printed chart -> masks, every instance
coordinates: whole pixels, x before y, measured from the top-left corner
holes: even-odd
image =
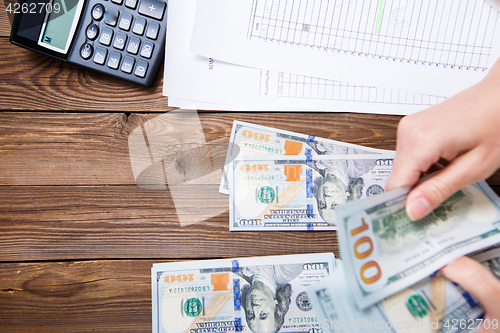
[[[399,0],[353,1],[345,0],[331,1],[283,0],[254,0],[249,22],[247,39],[314,49],[333,55],[338,53],[383,59],[393,61],[478,71],[485,71],[491,54],[497,14],[489,5],[482,1],[450,0],[429,0],[413,1]]]
[[[338,81],[284,73],[278,73],[277,97],[316,100],[377,103],[388,104],[428,106],[432,106],[445,100],[445,97],[394,90],[377,87],[359,85]]]

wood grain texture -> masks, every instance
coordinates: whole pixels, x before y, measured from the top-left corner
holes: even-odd
[[[0,263],[0,331],[21,333],[28,332],[134,332],[151,332],[151,267],[154,261],[146,260],[111,260],[103,261],[24,263]],[[158,259],[154,262],[166,262],[167,260]]]
[[[12,4],[18,2],[14,0],[3,0],[1,1],[0,2],[0,37],[6,37],[10,36],[11,27],[14,14],[7,11],[9,4],[11,4],[11,8],[12,8]]]
[[[0,185],[135,185],[129,157],[128,134],[143,122],[156,117],[156,114],[133,114],[129,117],[119,113],[26,113],[2,112],[0,119]],[[228,142],[232,125],[235,119],[307,134],[384,149],[393,149],[395,144],[395,129],[399,117],[370,115],[313,113],[198,113],[207,143]]]
[[[147,88],[97,72],[85,69],[11,44],[7,37],[0,37],[0,110],[47,110],[58,111],[63,110],[93,112],[163,112],[173,109],[168,107],[168,99],[162,95],[162,84],[163,70],[160,71],[154,85]]]
[[[190,211],[177,212],[168,191],[147,190],[134,186],[93,186],[89,187],[65,186],[24,186],[20,187],[2,186],[0,193],[0,254],[3,261],[51,260],[102,258],[195,258],[234,257],[322,252],[335,252],[338,256],[338,247],[335,232],[229,232],[228,202],[220,203],[211,201],[212,192],[202,191],[192,196],[193,205],[209,206],[221,203],[223,213],[198,223],[183,227],[179,226],[177,213],[188,214]]]

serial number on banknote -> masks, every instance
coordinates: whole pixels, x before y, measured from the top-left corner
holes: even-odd
[[[168,289],[170,293],[184,293],[191,292],[204,291],[208,291],[210,290],[210,286],[197,286],[195,287],[184,287],[170,288]]]

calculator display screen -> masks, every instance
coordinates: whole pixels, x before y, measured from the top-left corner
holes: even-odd
[[[66,54],[69,48],[78,24],[84,1],[85,0],[53,0],[52,2],[51,11],[47,10],[44,23],[39,36],[38,45],[42,46],[54,51],[61,53]]]

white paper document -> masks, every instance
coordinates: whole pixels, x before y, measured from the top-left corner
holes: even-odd
[[[277,72],[289,73],[314,78],[354,83],[359,86],[381,87],[448,97],[480,81],[500,54],[499,13],[483,0],[415,0],[411,1],[389,0],[356,1],[284,0],[198,0],[190,50],[198,54],[227,62]]]
[[[169,97],[169,106],[193,109],[248,111],[345,111],[396,114],[409,114],[434,105],[444,100],[445,96],[428,95],[381,88],[374,86],[367,86],[319,78],[240,66],[197,55],[189,50],[192,30],[195,20],[196,0],[170,0],[169,4],[167,38],[167,49],[165,63],[163,94]]]

